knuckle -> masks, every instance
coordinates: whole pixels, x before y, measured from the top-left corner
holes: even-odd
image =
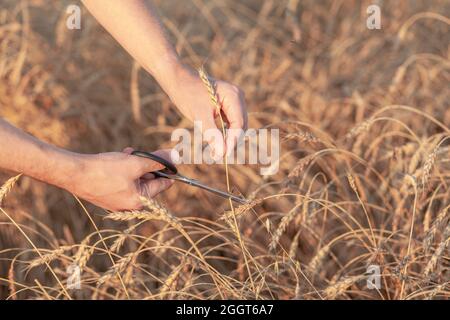
[[[239,95],[241,93],[241,89],[237,86],[233,84],[231,84],[230,87],[233,93],[236,93],[234,94]]]
[[[131,200],[128,206],[129,206],[130,210],[142,210],[144,207],[143,203],[140,201],[139,197],[135,197],[135,198]]]
[[[169,180],[165,180],[167,181],[163,181],[163,183],[161,187],[161,191],[162,191],[166,190],[170,188],[172,184]]]

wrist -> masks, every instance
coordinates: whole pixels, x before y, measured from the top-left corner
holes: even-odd
[[[50,158],[49,156],[48,170],[45,176],[42,180],[65,190],[75,193],[75,188],[80,176],[84,174],[90,156],[67,151],[65,150],[59,150],[55,153]]]
[[[147,64],[143,65],[144,69],[151,74],[164,89],[170,84],[170,82],[175,80],[181,69],[183,69],[183,65],[175,53],[168,53],[164,55],[161,55],[158,59],[152,60]]]
[[[166,58],[161,60],[161,63],[158,65],[157,70],[154,75],[155,78],[159,84],[169,97],[173,100],[176,96],[176,95],[180,90],[180,86],[187,81],[191,80],[196,76],[192,69],[177,59],[171,59],[165,60]]]

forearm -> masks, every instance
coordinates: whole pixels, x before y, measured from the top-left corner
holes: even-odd
[[[173,181],[166,179],[158,179],[143,177],[148,173],[164,168],[161,164],[144,158],[133,156],[128,148],[122,152],[114,152],[90,155],[77,154],[45,143],[29,135],[0,119],[0,168],[24,174],[53,185],[63,188],[77,196],[103,208],[115,211],[124,210],[136,210],[142,207],[140,196],[153,197],[169,187]],[[155,153],[169,161],[170,157],[170,152],[160,150]]]
[[[215,119],[218,115],[223,114],[229,129],[245,129],[247,125],[247,115],[244,96],[241,90],[237,87],[224,81],[214,81],[216,92],[220,99],[220,114],[217,109],[218,106],[211,104],[210,96],[198,74],[193,70],[181,63],[173,47],[168,40],[154,8],[144,0],[83,0],[84,4],[113,37],[155,78],[181,113],[193,122],[198,121],[202,122],[203,131],[209,130],[213,132],[216,139],[211,139],[207,142],[213,147],[211,153],[215,155],[216,160],[222,157],[226,148],[230,152],[235,147],[239,130],[235,130],[225,138],[222,133],[217,127]]]
[[[59,187],[69,189],[71,181],[76,173],[82,171],[83,156],[78,154],[67,151],[45,143],[37,139],[14,127],[0,118],[0,168],[20,173]]]
[[[163,27],[160,22],[156,11],[148,1],[140,0],[83,0],[83,2],[88,9],[105,28],[129,53],[144,68],[152,75],[169,95],[175,78],[178,73],[183,73],[186,71],[180,63],[176,52],[167,38]]]

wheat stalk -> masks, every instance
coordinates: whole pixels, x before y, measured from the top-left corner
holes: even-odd
[[[427,300],[431,300],[446,287],[446,286],[445,282],[444,284],[437,285],[430,293],[425,299]]]
[[[200,259],[201,259],[207,269],[210,273],[213,280],[216,286],[219,290],[219,293],[222,298],[224,297],[221,289],[219,286],[218,279],[222,285],[228,287],[228,283],[219,277],[216,278],[216,272],[208,263],[202,253],[199,249],[196,244],[178,221],[173,215],[169,213],[167,209],[158,204],[155,200],[141,197],[141,201],[149,210],[153,211],[153,214],[160,220],[164,221],[168,223],[185,237],[188,242],[190,243]],[[121,215],[114,214],[113,217],[117,218]],[[127,215],[125,212],[125,216]]]
[[[226,136],[225,123],[221,111],[221,105],[218,99],[218,95],[216,91],[216,86],[211,81],[203,67],[198,69],[198,73],[203,83],[207,89],[209,96],[216,111],[220,118],[222,133],[224,140]],[[231,229],[234,230],[238,241],[241,248],[242,253],[253,290],[255,289],[255,285],[248,261],[247,256],[248,251],[242,239],[235,214],[233,215],[233,220],[234,224]],[[230,193],[230,182],[228,165],[228,161],[225,155],[224,160],[227,191]],[[234,207],[232,201],[230,197],[229,202],[232,212],[234,213]]]
[[[376,240],[374,232],[372,225],[372,222],[369,216],[369,214],[361,198],[360,197],[356,183],[354,178],[351,173],[347,173],[347,178],[351,188],[354,192],[358,199],[362,207],[371,233],[372,243],[375,248],[376,244]]]
[[[422,143],[413,155],[410,160],[408,168],[408,172],[411,174],[413,174],[418,166],[419,166],[419,163],[422,158],[423,152],[423,145]],[[404,145],[400,150],[405,152],[408,151],[408,148],[405,148],[410,145],[408,143],[405,147]],[[415,144],[412,144],[413,147],[415,147]]]
[[[4,214],[26,239],[37,253],[39,256],[43,256],[42,255],[40,251],[34,243],[24,231],[22,227],[4,210],[0,207],[0,211]],[[57,276],[55,272],[47,262],[46,265],[50,271],[50,272],[57,282],[65,296],[70,300],[72,299],[70,295]]]

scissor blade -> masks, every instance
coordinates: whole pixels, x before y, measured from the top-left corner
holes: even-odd
[[[226,199],[230,199],[237,203],[244,204],[248,203],[248,201],[242,198],[235,195],[218,189],[212,188],[204,184],[199,181],[183,176],[179,174],[174,175],[159,171],[153,172],[157,177],[162,177],[179,181],[190,185],[210,192],[222,197]]]
[[[184,180],[186,184],[187,183],[191,185],[205,190],[220,196],[226,199],[230,199],[240,204],[244,204],[248,203],[248,201],[242,198],[221,190],[210,187],[196,180],[194,180],[187,178],[189,179]]]
[[[221,190],[210,187],[196,180],[183,176],[179,174],[174,175],[159,171],[153,172],[156,176],[176,180],[205,190],[227,199],[231,199],[231,200],[241,204],[247,204],[248,202],[247,200],[229,193]]]

